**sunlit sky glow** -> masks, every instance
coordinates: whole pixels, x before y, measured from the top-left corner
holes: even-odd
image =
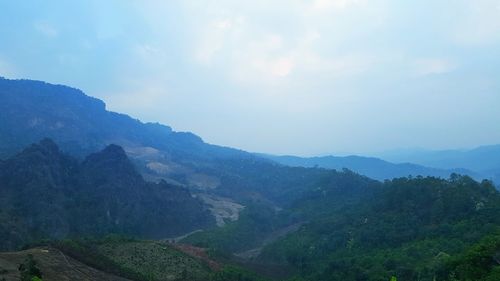
[[[106,1],[96,0],[52,1],[48,0],[18,1],[0,0],[0,75],[9,78],[27,78],[74,86],[106,102],[110,110],[126,113],[145,121],[159,121],[181,131],[192,131],[208,142],[254,151],[284,154],[314,155],[328,153],[349,153],[368,154],[396,148],[421,147],[434,149],[468,147],[500,142],[500,0],[432,0],[412,1],[390,0],[259,0]]]

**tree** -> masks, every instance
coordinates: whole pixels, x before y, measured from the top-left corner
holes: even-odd
[[[37,266],[36,262],[32,254],[29,254],[23,263],[19,265],[18,270],[20,271],[21,277],[21,281],[37,281],[41,280],[42,275],[40,270]]]

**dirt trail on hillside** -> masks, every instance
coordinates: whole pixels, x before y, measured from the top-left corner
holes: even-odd
[[[280,238],[298,230],[301,226],[305,224],[305,222],[301,222],[294,224],[281,229],[275,231],[270,234],[262,243],[259,247],[242,252],[233,254],[240,258],[247,259],[251,259],[259,256],[262,250],[265,246],[274,242]]]

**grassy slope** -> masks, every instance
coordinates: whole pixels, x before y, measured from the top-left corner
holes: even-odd
[[[165,244],[151,241],[145,242],[132,242],[123,243],[108,243],[102,244],[97,247],[97,251],[101,254],[111,259],[125,268],[136,271],[149,279],[156,280],[177,280],[181,279],[192,280],[207,280],[210,273],[209,267],[203,262],[185,254]]]
[[[57,249],[49,247],[40,247],[23,251],[0,253],[0,272],[4,272],[0,276],[0,281],[3,277],[7,281],[19,281],[19,275],[18,266],[24,262],[29,253],[33,255],[43,275],[43,281],[64,281],[81,280],[96,281],[100,280],[115,281],[127,281],[128,279],[115,276],[98,270],[88,266],[62,253]]]
[[[102,240],[70,240],[57,243],[57,247],[69,255],[87,264],[105,271],[137,281],[165,281],[169,280],[184,281],[261,281],[265,280],[251,272],[236,266],[223,265],[211,259],[203,249],[186,245],[172,244],[155,241],[141,241],[111,236]]]
[[[117,275],[140,281],[159,280],[208,280],[211,270],[206,262],[201,259],[191,256],[165,243],[150,241],[144,241],[132,240],[115,237],[111,237],[101,240],[69,240],[57,243],[57,247],[69,255],[85,263],[104,271],[113,273]]]

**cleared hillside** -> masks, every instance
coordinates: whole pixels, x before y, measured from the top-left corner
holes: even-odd
[[[20,273],[18,268],[27,258],[29,254],[33,255],[38,267],[42,273],[43,281],[73,281],[77,280],[94,281],[130,281],[127,279],[109,274],[86,265],[74,259],[55,248],[49,247],[40,247],[22,251],[1,253],[0,254],[0,281],[3,277],[7,281],[20,281]]]

